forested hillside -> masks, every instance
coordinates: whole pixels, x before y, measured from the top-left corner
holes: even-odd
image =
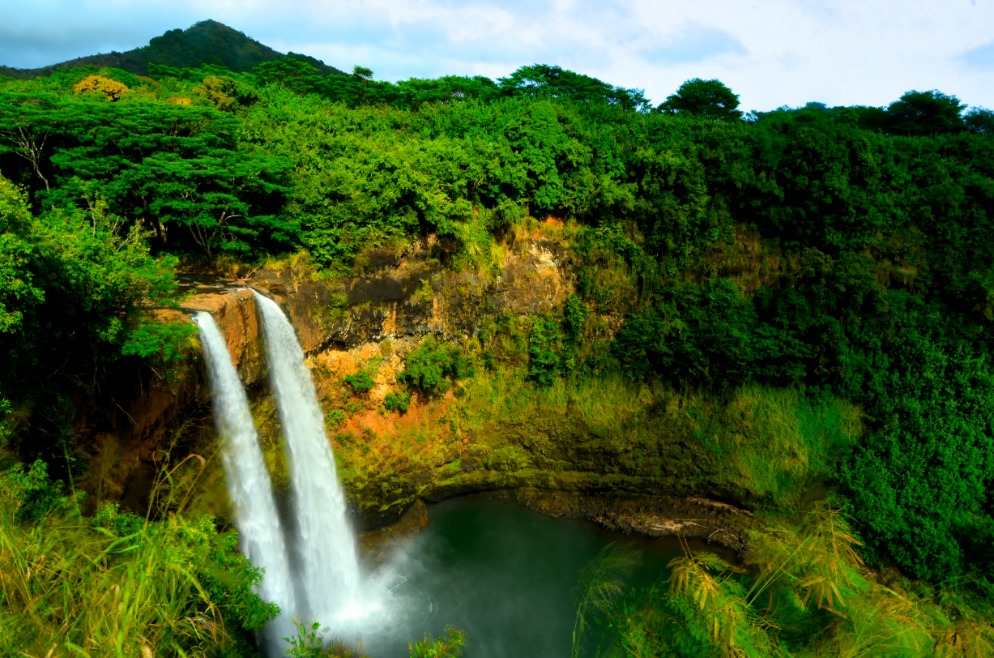
[[[374,250],[436,235],[440,266],[489,276],[503,248],[522,231],[551,219],[575,276],[576,289],[560,312],[500,323],[475,338],[478,349],[448,352],[431,343],[410,359],[399,405],[471,370],[518,372],[536,396],[553,386],[594,389],[602,382],[655,387],[728,423],[769,424],[773,452],[750,467],[771,481],[740,487],[739,501],[767,518],[770,530],[736,575],[710,557],[690,557],[676,568],[668,591],[651,592],[610,619],[625,655],[704,655],[709,649],[739,655],[878,655],[983,655],[993,647],[994,572],[994,114],[937,91],[910,91],[885,108],[808,106],[755,114],[740,113],[734,93],[718,81],[690,80],[656,108],[637,91],[550,66],[527,66],[502,79],[450,77],[387,83],[360,66],[348,75],[322,72],[304,60],[286,57],[237,73],[215,65],[191,70],[151,65],[147,77],[112,68],[66,69],[32,80],[0,79],[0,443],[5,456],[1,540],[76,512],[57,486],[12,464],[41,458],[67,482],[73,473],[71,425],[79,399],[94,395],[122,363],[141,359],[166,375],[190,338],[189,327],[152,322],[147,308],[176,305],[172,274],[179,261],[225,267],[303,253],[325,277],[361,272]],[[107,512],[90,524],[134,541],[189,542],[190,527],[163,526],[136,540],[129,518]],[[734,464],[741,441],[734,431],[703,428],[696,439],[719,463]],[[811,430],[843,403],[858,417],[859,431]],[[778,443],[775,415],[788,408],[801,418],[798,437]],[[1,589],[0,614],[16,619],[21,594]],[[167,640],[185,651],[211,643],[177,631]],[[231,617],[247,629],[261,618],[255,608]],[[227,586],[220,580],[209,593],[226,606]],[[123,560],[117,543],[100,560]]]
[[[18,69],[0,65],[0,75],[24,79],[53,74],[61,69],[74,68],[89,66],[118,68],[131,73],[145,75],[156,66],[195,67],[206,65],[219,65],[236,72],[245,72],[264,62],[279,60],[289,56],[313,65],[323,74],[341,72],[312,57],[299,54],[282,54],[225,25],[212,20],[206,20],[197,23],[186,30],[174,29],[151,39],[148,45],[124,52],[114,52],[88,56],[35,69]]]

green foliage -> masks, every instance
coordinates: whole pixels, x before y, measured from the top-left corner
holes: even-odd
[[[561,341],[561,336],[558,323],[553,319],[541,317],[536,317],[533,322],[529,333],[528,350],[529,357],[528,364],[528,378],[540,387],[549,387],[560,369],[560,356],[558,351]]]
[[[283,639],[290,645],[285,655],[295,658],[320,658],[327,655],[323,650],[323,641],[318,635],[321,625],[319,622],[313,622],[309,627],[295,619],[295,625],[297,633],[296,637],[288,637]]]
[[[521,67],[506,78],[500,78],[499,83],[500,90],[507,95],[546,98],[562,98],[583,103],[603,103],[619,106],[628,110],[646,111],[650,105],[641,90],[616,87],[591,77],[548,65],[534,65]]]
[[[374,385],[373,377],[365,369],[345,377],[345,383],[351,387],[355,393],[359,394],[366,393],[372,389]]]
[[[452,628],[447,629],[444,637],[434,640],[426,634],[424,640],[409,644],[409,654],[411,658],[458,658],[463,655],[462,650],[465,640],[463,632]]]
[[[659,107],[660,111],[674,114],[685,112],[690,115],[719,120],[736,120],[740,118],[742,113],[737,108],[739,104],[738,96],[732,92],[729,88],[718,80],[703,80],[699,78],[694,78],[683,83],[676,93],[668,97]]]
[[[145,321],[130,332],[120,349],[123,356],[136,356],[151,364],[168,368],[185,359],[189,346],[196,336],[196,327],[187,322],[168,323]]]
[[[28,472],[18,468],[0,473],[0,569],[5,576],[0,582],[0,652],[5,654],[76,653],[87,655],[246,655],[251,653],[251,631],[262,626],[276,614],[276,607],[259,599],[253,591],[262,574],[236,552],[237,539],[233,533],[218,533],[209,516],[186,522],[178,516],[152,522],[104,505],[90,520],[81,516],[75,499],[47,477],[44,466],[37,462]]]
[[[20,498],[14,517],[18,522],[35,522],[43,519],[49,514],[58,512],[79,515],[78,506],[74,496],[67,495],[62,482],[49,480],[47,463],[37,459],[26,472],[20,465],[16,465],[10,470],[3,474],[4,486],[8,488]]]
[[[570,294],[567,298],[564,310],[564,329],[566,337],[570,342],[575,343],[580,339],[588,314],[588,310],[586,305],[578,295],[574,294]]]
[[[994,402],[994,383],[987,357],[960,345],[949,348],[935,337],[904,329],[885,357],[889,362],[883,372],[878,372],[870,386],[879,387],[867,412],[875,417],[877,428],[857,450],[841,476],[854,513],[867,524],[864,534],[875,553],[916,576],[936,581],[959,576],[972,566],[986,571],[993,567],[989,550],[978,550],[973,538],[991,535],[994,522],[984,511],[994,480],[994,444],[988,412]]]
[[[982,655],[991,650],[994,632],[958,595],[934,597],[926,591],[884,586],[868,577],[856,550],[860,543],[838,511],[824,506],[812,508],[795,524],[784,524],[768,516],[764,530],[754,532],[744,561],[736,566],[709,552],[688,553],[671,561],[667,587],[654,586],[617,595],[599,618],[609,633],[606,655],[641,656],[722,656],[839,655],[859,656]]]
[[[961,131],[964,127],[961,115],[966,106],[954,96],[948,96],[936,90],[925,92],[909,91],[887,108],[889,130],[895,134],[917,136],[935,135]]]
[[[411,399],[411,395],[409,393],[399,392],[392,392],[386,394],[384,402],[384,408],[389,411],[397,411],[401,413],[404,413],[408,411]]]
[[[603,548],[595,559],[586,565],[583,569],[573,593],[577,601],[577,611],[572,636],[572,646],[571,657],[578,658],[581,654],[582,642],[584,635],[597,619],[608,615],[615,608],[625,592],[625,583],[638,562],[640,556],[632,551],[618,546],[612,543]]]
[[[155,327],[142,319],[141,304],[169,304],[175,289],[171,271],[176,259],[153,259],[141,231],[116,232],[102,209],[87,213],[76,209],[54,210],[33,218],[23,195],[7,180],[0,177],[0,240],[7,248],[0,256],[0,367],[3,371],[0,389],[16,403],[34,412],[23,424],[29,435],[21,445],[31,446],[30,454],[61,453],[60,442],[73,411],[65,408],[69,391],[98,383],[101,374],[116,366],[124,354],[154,357],[155,364],[166,363],[179,354],[175,350],[187,329]]]
[[[336,430],[348,422],[348,416],[346,412],[340,409],[333,409],[326,414],[325,421],[326,425],[332,430]]]
[[[718,391],[740,385],[751,378],[761,359],[780,358],[780,367],[789,366],[789,358],[797,359],[801,354],[776,354],[768,356],[759,351],[764,345],[757,340],[760,327],[752,304],[744,298],[737,285],[730,281],[714,280],[702,286],[678,285],[669,287],[661,294],[659,303],[633,315],[619,332],[614,343],[616,355],[629,372],[638,377],[659,371],[678,384],[704,386]],[[770,341],[773,349],[784,347],[783,343]],[[799,352],[804,346],[788,346]]]
[[[459,346],[439,342],[432,336],[427,336],[417,348],[408,353],[405,359],[405,369],[397,377],[398,381],[417,390],[422,394],[430,397],[440,395],[450,388],[452,380],[457,380],[472,375],[473,368],[469,358]]]
[[[963,117],[964,123],[968,130],[976,134],[989,137],[994,136],[994,111],[980,107],[973,107],[965,113]]]

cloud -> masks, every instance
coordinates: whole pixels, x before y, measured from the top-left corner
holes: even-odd
[[[984,71],[994,70],[994,41],[988,44],[971,49],[961,55],[961,61],[969,68]]]
[[[739,94],[745,109],[768,109],[815,100],[833,104],[887,104],[909,88],[939,88],[972,104],[994,106],[994,88],[990,84],[994,55],[990,26],[994,24],[994,1],[938,3],[933,0],[906,0],[901,3],[879,3],[862,0],[766,0],[762,3],[728,0],[282,0],[30,0],[0,20],[0,63],[23,68],[37,67],[95,53],[135,49],[168,29],[184,29],[203,19],[213,18],[277,50],[309,54],[346,71],[357,64],[374,69],[377,79],[390,80],[451,74],[502,77],[522,66],[538,63],[556,65],[621,86],[641,88],[658,103],[690,77],[719,78]]]
[[[681,64],[702,62],[720,55],[748,55],[747,50],[736,37],[720,29],[696,24],[689,24],[663,43],[643,49],[641,54],[649,61],[670,64]]]

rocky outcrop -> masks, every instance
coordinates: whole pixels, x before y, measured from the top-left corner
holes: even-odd
[[[470,269],[455,270],[442,268],[437,241],[426,239],[402,254],[378,253],[371,255],[365,272],[359,276],[335,280],[321,279],[293,267],[255,272],[247,280],[251,286],[264,291],[280,303],[291,318],[305,353],[314,354],[327,350],[347,350],[384,340],[431,334],[446,338],[455,338],[475,335],[483,318],[509,313],[517,315],[558,311],[573,287],[568,265],[559,245],[545,240],[529,240],[507,250],[492,273]]]
[[[81,405],[75,425],[79,437],[77,451],[88,466],[84,479],[76,484],[89,493],[88,504],[93,505],[106,500],[118,502],[127,508],[145,513],[165,470],[181,463],[201,467],[215,448],[210,407],[210,395],[204,377],[198,350],[191,344],[180,363],[163,372],[143,364],[126,364],[111,380],[96,404]],[[155,310],[156,320],[167,323],[192,323],[191,311],[211,312],[218,321],[243,380],[250,385],[262,382],[267,374],[252,291],[243,289],[196,295],[183,304],[182,310]],[[185,468],[171,473],[174,480],[183,476]]]
[[[184,302],[183,307],[184,311],[205,311],[214,316],[225,338],[228,349],[243,381],[250,386],[263,380],[267,372],[260,332],[260,327],[253,293],[250,289],[242,288],[219,293],[197,295]]]

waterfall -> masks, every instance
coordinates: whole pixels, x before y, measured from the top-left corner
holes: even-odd
[[[214,394],[214,414],[217,432],[221,442],[222,458],[229,495],[235,511],[235,523],[239,533],[241,552],[256,566],[265,571],[256,592],[262,599],[279,605],[282,613],[263,630],[264,642],[271,655],[283,655],[286,646],[283,637],[297,636],[289,620],[294,607],[293,592],[282,528],[244,388],[234,367],[224,339],[213,317],[207,312],[197,312],[193,318],[199,328],[207,366],[208,378]]]
[[[304,356],[291,324],[275,302],[255,292],[256,301],[262,320],[266,354],[287,450],[290,458],[291,482],[296,531],[294,547],[298,561],[298,599],[313,619],[332,625],[334,621],[353,616],[358,605],[360,578],[355,538],[347,518],[345,498],[337,477],[334,459],[309,371],[304,362]]]

